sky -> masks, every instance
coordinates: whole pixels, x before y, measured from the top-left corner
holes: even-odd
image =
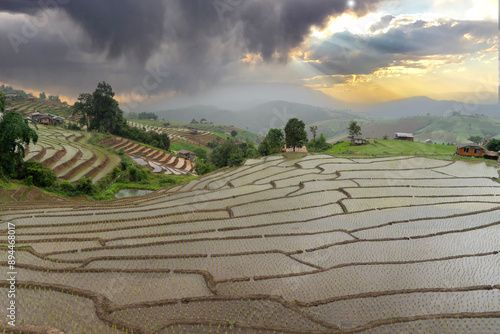
[[[110,83],[124,109],[130,112],[145,105],[172,101],[182,98],[187,101],[202,101],[196,97],[210,97],[211,92],[236,100],[260,94],[258,87],[295,87],[288,93],[291,99],[298,89],[324,93],[334,103],[374,103],[423,95],[438,100],[475,101],[481,103],[494,103],[498,101],[499,64],[498,43],[498,0],[188,0],[0,0],[0,82],[37,94],[42,91],[59,96],[73,104],[80,93],[92,92],[101,80]],[[243,87],[225,94],[224,87]],[[286,89],[280,89],[280,99],[287,99]],[[267,96],[272,99],[273,91],[268,89]]]

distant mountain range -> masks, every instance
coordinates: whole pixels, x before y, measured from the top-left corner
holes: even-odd
[[[304,104],[281,101],[274,101],[261,104],[240,112],[221,109],[213,106],[205,106],[201,105],[185,108],[165,110],[156,112],[160,119],[163,118],[170,121],[189,122],[193,119],[199,121],[202,117],[215,124],[232,125],[258,133],[265,133],[271,128],[283,128],[288,120],[295,117],[303,120],[307,125],[318,121],[334,119],[351,119],[358,117],[356,114],[323,107],[318,107]]]
[[[445,100],[439,101],[431,99],[427,97],[411,97],[392,101],[368,105],[359,104],[350,106],[352,110],[365,115],[376,116],[387,118],[397,118],[420,115],[443,116],[450,116],[455,112],[459,112],[463,115],[479,114],[483,114],[488,117],[500,119],[500,104],[467,104],[462,102],[451,100]]]

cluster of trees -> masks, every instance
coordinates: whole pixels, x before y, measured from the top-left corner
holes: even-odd
[[[149,120],[157,120],[158,118],[158,116],[153,112],[141,112],[138,114],[134,112],[131,112],[127,114],[127,118],[130,119]]]
[[[307,135],[304,122],[295,118],[291,118],[287,123],[284,130],[280,129],[270,129],[266,136],[257,149],[252,141],[248,141],[237,144],[234,138],[238,134],[234,129],[231,134],[233,138],[230,137],[223,143],[215,146],[213,152],[205,159],[198,159],[196,170],[198,174],[204,174],[218,168],[227,166],[231,167],[240,165],[245,159],[275,154],[280,152],[280,150],[285,144],[289,147],[302,147],[308,143]],[[319,140],[314,143],[317,147],[324,147],[328,145],[323,135],[321,135]],[[321,142],[326,145],[317,144]]]
[[[122,137],[156,147],[165,150],[170,150],[170,139],[166,133],[158,133],[154,131],[145,131],[135,127],[124,125],[117,130],[114,134]]]
[[[82,127],[86,126],[88,131],[94,131],[114,134],[123,137],[166,150],[170,150],[170,141],[167,134],[160,134],[153,131],[146,132],[134,127],[127,125],[122,111],[119,107],[118,103],[114,98],[115,94],[109,84],[103,82],[98,84],[97,89],[92,93],[82,93],[73,107],[73,114],[81,117],[79,122]],[[154,113],[140,113],[148,115],[153,114],[157,117]]]
[[[201,118],[200,121],[198,121],[194,118],[193,118],[190,123],[191,124],[213,124],[213,122],[208,122],[206,118]]]
[[[5,113],[5,95],[0,91],[0,111],[4,113],[0,123],[0,172],[9,176],[15,176],[14,172],[19,170],[22,165],[25,154],[25,145],[29,145],[31,142],[36,143],[38,139],[36,131],[29,126],[29,120],[22,117],[22,115],[16,112],[12,111]]]
[[[240,143],[236,143],[233,139],[229,139],[221,144],[217,145],[209,156],[207,157],[205,152],[201,150],[195,150],[197,157],[197,163],[195,167],[196,172],[201,175],[222,167],[228,166],[229,167],[239,166],[245,159],[257,157],[258,154],[253,143],[249,141]]]
[[[500,152],[500,139],[493,139],[488,143],[486,148],[491,151],[493,151]]]
[[[47,99],[45,92],[41,92],[39,95],[39,99],[44,100],[48,100],[50,101],[62,103],[58,95],[49,95]]]
[[[23,100],[27,100],[29,94],[28,94],[22,90],[17,90],[15,89],[11,86],[2,84],[0,87],[1,90],[7,94],[16,94],[20,96]]]

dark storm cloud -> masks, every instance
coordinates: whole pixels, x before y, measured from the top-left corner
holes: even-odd
[[[81,76],[94,78],[95,82],[115,78],[119,83],[115,84],[117,92],[130,93],[130,89],[140,85],[144,76],[148,74],[147,65],[169,72],[168,80],[163,80],[160,87],[147,93],[157,94],[167,91],[192,92],[215,83],[235,69],[234,65],[245,53],[256,53],[261,55],[265,61],[286,61],[290,50],[300,44],[308,34],[312,26],[323,26],[331,15],[338,15],[347,10],[346,0],[283,0],[279,1],[257,0],[79,0],[0,0],[0,12],[29,14],[32,18],[44,15],[49,9],[60,14],[51,18],[50,23],[39,27],[39,32],[26,43],[19,44],[19,54],[12,53],[12,47],[0,49],[0,58],[13,66],[9,69],[0,68],[0,80],[21,79],[16,73],[24,73],[28,69],[38,77],[45,77],[66,82]],[[0,21],[2,40],[9,32],[23,36],[20,24],[26,24],[25,17],[16,17],[20,21],[5,28]],[[355,11],[361,15],[371,10],[380,0],[357,1]],[[53,30],[63,30],[60,37],[54,37]],[[69,20],[74,23],[62,26],[61,22]],[[29,85],[26,75],[23,79]]]
[[[94,47],[98,50],[107,52],[110,58],[115,58],[125,54],[132,55],[143,61],[156,49],[162,39],[163,29],[163,22],[165,10],[163,0],[150,0],[146,1],[124,0],[88,0],[84,1],[72,0],[42,0],[38,1],[18,0],[1,0],[0,5],[0,11],[7,11],[13,13],[23,13],[35,15],[50,9],[63,10],[76,24],[81,26],[90,38]]]
[[[369,74],[378,69],[392,65],[404,65],[404,60],[411,60],[416,61],[426,56],[439,56],[471,54],[492,47],[497,33],[497,23],[485,21],[469,21],[443,20],[437,25],[427,25],[427,22],[422,21],[396,26],[390,29],[387,33],[368,36],[360,36],[346,31],[337,33],[317,47],[309,58],[313,60],[320,60],[320,63],[313,63],[322,73],[334,75],[361,74]]]

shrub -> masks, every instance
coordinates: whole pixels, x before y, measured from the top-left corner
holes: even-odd
[[[120,165],[120,167],[122,171],[126,171],[131,165],[130,161],[127,159],[122,158]]]
[[[81,130],[81,126],[80,128],[77,124],[71,123],[67,125],[67,129],[72,130]]]
[[[21,169],[18,173],[19,179],[25,179],[31,176],[32,183],[39,187],[50,187],[57,179],[57,177],[53,171],[43,166],[42,163],[34,161],[27,161],[22,164]]]
[[[115,166],[112,171],[111,174],[111,178],[114,179],[118,176],[121,170],[120,169],[118,166]]]
[[[94,186],[91,178],[87,178],[83,177],[81,178],[80,178],[76,185],[76,190],[84,194],[90,195],[92,194],[94,190]]]
[[[33,176],[31,175],[29,176],[28,177],[24,179],[24,183],[25,185],[30,187],[34,185],[33,180]]]
[[[60,186],[59,186],[62,191],[68,194],[72,194],[76,193],[76,186],[68,181],[65,181],[61,183]]]
[[[195,166],[195,170],[198,175],[203,175],[208,173],[212,171],[212,167],[208,164],[206,163],[202,160],[200,160]]]

